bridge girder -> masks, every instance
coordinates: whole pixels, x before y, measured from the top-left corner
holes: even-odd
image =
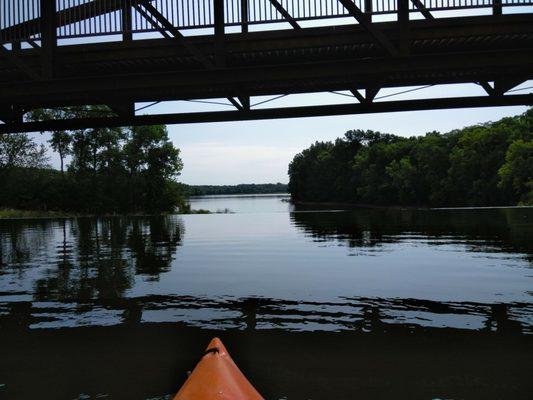
[[[41,49],[18,49],[16,54],[2,47],[0,61],[0,110],[27,110],[35,108],[89,104],[110,104],[119,116],[108,120],[109,124],[136,124],[152,121],[196,122],[324,115],[444,108],[531,104],[531,97],[526,95],[504,95],[510,88],[533,77],[533,14],[510,15],[417,20],[409,22],[408,51],[393,55],[375,42],[375,32],[379,32],[395,44],[405,40],[400,22],[371,23],[377,30],[373,32],[360,25],[284,30],[224,35],[224,65],[217,64],[217,48],[212,36],[182,37],[177,30],[173,38],[62,46],[55,48],[53,77],[27,73],[42,70]],[[361,89],[375,91],[381,88],[462,83],[480,83],[488,94],[467,99],[435,99],[421,101],[373,102],[373,95],[363,99],[355,94]],[[361,103],[352,105],[278,108],[273,111],[250,110],[250,96],[256,96],[334,91],[350,90]],[[137,102],[203,99],[228,98],[238,111],[168,115],[164,117],[148,116],[135,116],[131,106]],[[8,123],[0,126],[0,132],[31,130],[45,128],[46,123],[33,125],[8,117],[15,114],[0,111],[0,118]],[[56,123],[70,127],[104,123],[93,119]]]

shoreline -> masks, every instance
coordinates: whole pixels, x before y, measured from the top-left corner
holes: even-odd
[[[328,202],[292,201],[292,204],[303,206],[319,206],[342,207],[347,207],[355,209],[365,208],[380,209],[410,210],[424,210],[428,211],[431,210],[435,211],[442,210],[466,210],[489,209],[505,209],[510,208],[514,209],[529,208],[533,208],[533,205],[515,205],[493,206],[478,206],[434,207],[420,206],[380,205],[361,203]]]
[[[15,220],[42,219],[65,219],[88,218],[101,218],[124,217],[153,217],[171,215],[182,215],[205,214],[217,214],[217,212],[202,209],[194,210],[190,210],[187,212],[175,212],[157,213],[153,214],[149,213],[122,213],[112,214],[106,213],[102,214],[86,213],[74,213],[58,211],[44,211],[30,210],[8,209],[0,209],[0,221]]]

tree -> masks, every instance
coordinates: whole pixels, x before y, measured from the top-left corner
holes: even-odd
[[[68,132],[62,131],[53,131],[51,139],[47,142],[49,142],[53,150],[57,152],[60,158],[60,170],[63,175],[64,173],[64,161],[66,157],[71,151],[70,146],[72,139]]]
[[[398,195],[398,200],[401,205],[415,204],[419,204],[420,200],[416,192],[416,184],[418,179],[417,170],[412,164],[409,157],[404,157],[399,160],[393,160],[386,168],[386,172],[392,179],[392,186],[396,188]]]
[[[44,168],[48,166],[48,159],[45,146],[38,144],[32,139],[25,134],[5,134],[0,136],[0,168],[12,168],[16,167],[29,168]]]
[[[173,145],[164,126],[153,127],[81,129],[73,131],[52,131],[48,143],[59,155],[61,172],[50,169],[34,172],[24,167],[46,167],[46,149],[36,144],[23,135],[2,136],[0,144],[0,166],[23,167],[20,171],[11,171],[0,176],[4,188],[9,187],[9,193],[0,193],[0,206],[19,207],[53,209],[96,213],[151,212],[173,211],[182,202],[181,187],[173,180],[178,177],[183,166],[178,149]],[[111,111],[105,106],[85,106],[57,109],[40,109],[27,114],[27,119],[37,121],[106,115]],[[70,162],[66,166],[66,160],[70,154]]]
[[[289,166],[289,190],[294,200],[307,201],[338,201],[369,204],[390,205],[462,206],[503,205],[533,202],[533,156],[531,148],[533,141],[533,108],[522,115],[506,118],[496,122],[473,126],[443,134],[431,132],[422,137],[405,138],[373,131],[352,130],[334,142],[317,142],[295,156]]]
[[[156,126],[131,127],[124,149],[125,160],[129,174],[133,182],[138,182],[132,188],[135,194],[134,198],[142,198],[141,204],[145,210],[160,210],[171,211],[177,204],[176,200],[179,199],[179,186],[169,183],[179,175],[183,167],[179,149],[173,146],[168,137],[168,133],[165,126]]]
[[[524,204],[533,204],[533,141],[527,142],[521,140],[517,140],[509,146],[505,158],[505,164],[499,169],[498,174],[500,178],[500,182],[499,186],[507,190],[511,191],[517,200]]]
[[[58,130],[60,131],[52,131],[52,136],[48,141],[55,152],[57,152],[60,158],[60,168],[62,175],[64,172],[64,163],[65,159],[70,153],[70,145],[72,141],[70,134],[66,131]],[[39,109],[30,111],[25,118],[31,121],[41,121],[53,119],[66,119],[74,117],[75,115],[74,109],[70,108],[60,108],[56,109]]]

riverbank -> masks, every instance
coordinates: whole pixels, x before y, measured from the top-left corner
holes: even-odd
[[[195,209],[182,211],[175,213],[164,213],[158,214],[140,213],[112,214],[106,213],[102,214],[86,213],[80,213],[60,211],[32,210],[10,209],[0,209],[0,220],[23,219],[40,219],[63,218],[75,218],[98,217],[149,217],[161,215],[165,215],[180,214],[184,215],[191,214],[202,214],[225,213],[230,213],[230,210],[222,210],[219,212],[214,212],[203,209]]]

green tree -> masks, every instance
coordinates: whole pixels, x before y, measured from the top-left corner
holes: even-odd
[[[526,142],[522,140],[517,140],[510,145],[506,153],[504,165],[499,169],[498,174],[501,180],[499,186],[507,190],[511,191],[517,200],[524,204],[533,204],[533,141]]]
[[[165,126],[157,125],[155,126],[131,127],[124,149],[125,162],[132,182],[138,182],[133,187],[134,198],[141,199],[140,205],[146,210],[172,211],[176,207],[179,196],[179,187],[170,183],[180,175],[183,165],[182,161],[179,155],[180,150],[171,143]]]
[[[339,201],[369,204],[392,205],[460,206],[505,205],[531,201],[531,184],[532,158],[529,144],[533,142],[533,108],[521,115],[453,131],[445,134],[430,132],[422,137],[405,138],[373,131],[353,130],[334,142],[317,142],[295,156],[289,166],[289,190],[294,200],[313,201]]]
[[[70,153],[70,147],[72,140],[69,132],[62,130],[51,131],[52,136],[48,142],[54,151],[57,152],[60,158],[60,170],[63,175],[64,172],[64,163],[65,159]],[[68,119],[74,117],[75,115],[74,109],[70,108],[57,108],[55,109],[39,109],[30,111],[26,116],[26,119],[32,121],[43,121],[53,119]]]
[[[29,168],[43,168],[48,166],[48,158],[45,146],[37,144],[35,141],[25,134],[5,134],[0,136],[0,168],[12,168],[16,167]]]

